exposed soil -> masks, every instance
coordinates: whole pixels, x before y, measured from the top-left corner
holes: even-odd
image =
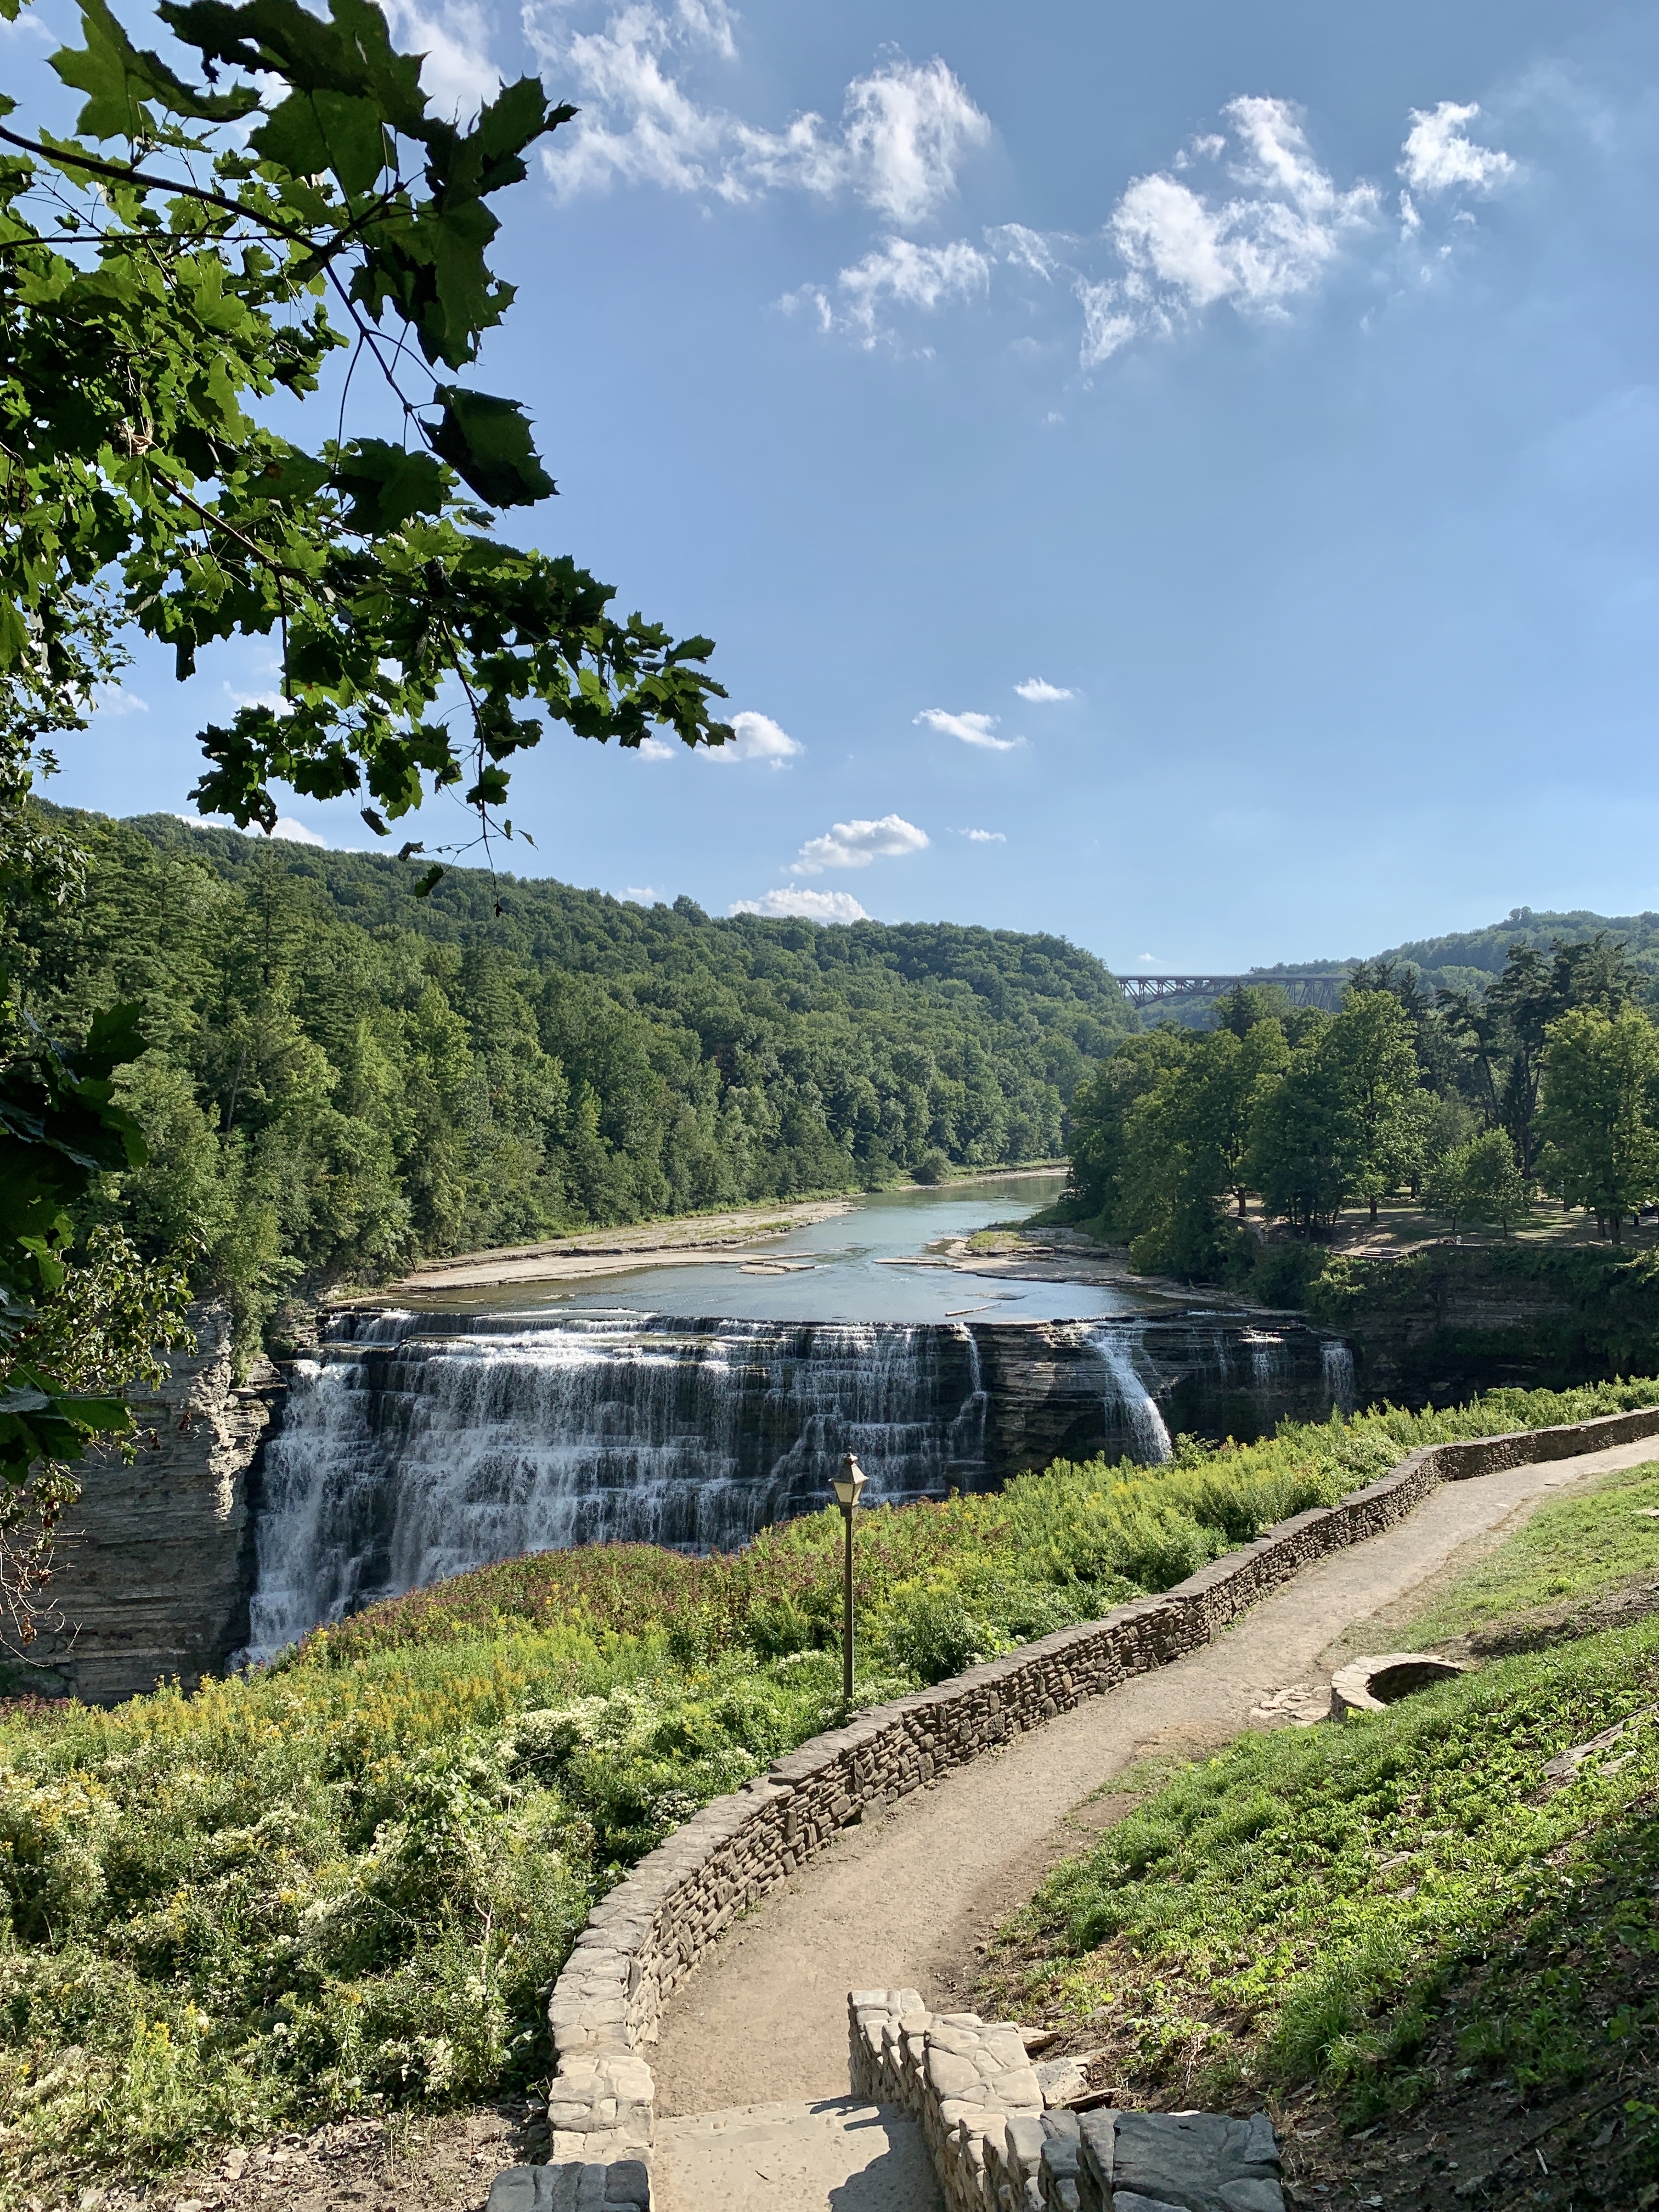
[[[502,2167],[546,2160],[549,2147],[544,2105],[516,2103],[434,2118],[349,2120],[323,2126],[308,2135],[285,2135],[258,2146],[233,2145],[206,2163],[152,2185],[88,2189],[71,2200],[76,2212],[483,2212],[494,2177]]]

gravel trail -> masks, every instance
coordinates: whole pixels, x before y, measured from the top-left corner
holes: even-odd
[[[1429,1584],[1489,1549],[1543,1499],[1591,1475],[1659,1457],[1651,1441],[1444,1485],[1395,1528],[1311,1566],[1208,1646],[1088,1703],[908,1797],[873,1824],[850,1828],[732,1928],[666,2009],[660,2046],[651,2056],[661,2115],[689,2115],[800,2099],[845,2099],[847,2087],[846,1991],[855,1986],[916,1986],[938,2010],[965,1992],[982,1934],[1030,1895],[1055,1861],[1075,1854],[1123,1808],[1102,1786],[1146,1753],[1201,1754],[1252,1726],[1279,1725],[1325,1710],[1332,1668],[1356,1652],[1393,1649],[1392,1635],[1422,1603]]]

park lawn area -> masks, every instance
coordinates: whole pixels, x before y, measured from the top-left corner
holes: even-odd
[[[738,1553],[696,1559],[644,1547],[595,1547],[507,1562],[364,1613],[258,1674],[99,1710],[20,1701],[0,1710],[0,2203],[52,2203],[107,2179],[139,2179],[184,2164],[207,2145],[358,2113],[454,2108],[528,2086],[550,2070],[544,2001],[592,1899],[690,1813],[838,1718],[838,1516],[830,1510],[768,1532]],[[1419,1443],[1585,1418],[1659,1400],[1659,1383],[1494,1395],[1455,1411],[1295,1426],[1249,1447],[1184,1445],[1164,1467],[1059,1463],[992,1495],[868,1513],[859,1528],[860,1703],[876,1703],[1182,1577],[1283,1517],[1367,1483]]]
[[[1520,2202],[1522,2170],[1503,2158],[1541,2113],[1553,2139],[1525,2175],[1528,2201],[1566,2204],[1592,2180],[1583,2203],[1659,2203],[1659,1613],[1586,1636],[1563,1635],[1564,1607],[1596,1620],[1598,1601],[1659,1569],[1659,1466],[1646,1465],[1546,1505],[1497,1550],[1439,1594],[1404,1640],[1416,1646],[1474,1633],[1541,1644],[1346,1725],[1255,1734],[1158,1784],[1088,1855],[1058,1869],[1005,1936],[988,1985],[998,2001],[1105,2053],[1099,2068],[1125,2102],[1248,2110],[1266,2101],[1301,2144],[1304,2180],[1391,2191],[1362,2201],[1389,2203],[1411,2143],[1410,2188],[1447,2201],[1487,2170],[1495,2202]],[[1544,1772],[1549,1760],[1618,1729],[1559,1788]]]
[[[1659,1462],[1656,1461],[1608,1474],[1585,1488],[1546,1504],[1488,1557],[1437,1594],[1403,1632],[1407,1648],[1466,1641],[1473,1650],[1516,1645],[1554,1629],[1570,1631],[1577,1617],[1605,1609],[1605,1601],[1659,1577]]]

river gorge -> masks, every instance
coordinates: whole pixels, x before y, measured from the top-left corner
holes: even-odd
[[[325,1313],[313,1348],[239,1391],[239,1447],[204,1444],[225,1428],[214,1399],[232,1389],[222,1342],[147,1415],[148,1448],[132,1467],[99,1469],[96,1533],[63,1553],[64,1635],[43,1642],[41,1676],[96,1699],[272,1656],[317,1626],[469,1567],[531,1550],[627,1540],[699,1549],[738,1547],[769,1524],[821,1506],[842,1454],[856,1450],[869,1476],[872,1506],[988,1489],[1060,1455],[1162,1459],[1175,1432],[1254,1437],[1285,1418],[1320,1419],[1352,1407],[1353,1364],[1344,1343],[1286,1318],[1176,1304],[1109,1285],[1015,1279],[941,1264],[940,1253],[990,1220],[1029,1214],[1047,1194],[1029,1181],[885,1197],[768,1241],[763,1259],[738,1255],[714,1265],[636,1265],[580,1284],[441,1292]]]

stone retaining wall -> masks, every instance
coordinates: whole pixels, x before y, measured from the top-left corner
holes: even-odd
[[[1042,2212],[1040,2168],[1045,2142],[1051,2135],[1078,2140],[1078,2119],[1071,2113],[1045,2114],[1043,2096],[1018,2026],[988,2022],[973,2014],[930,2014],[916,1990],[853,1991],[849,1995],[849,2081],[854,2096],[907,2112],[921,2121],[948,2212]]]
[[[1440,1484],[1659,1435],[1659,1407],[1560,1427],[1422,1448],[1376,1483],[1329,1507],[1300,1513],[1166,1592],[1118,1608],[1101,1620],[1058,1631],[990,1663],[856,1717],[775,1763],[769,1772],[697,1813],[596,1905],[554,1991],[549,2010],[559,2063],[549,2095],[554,2160],[599,2160],[641,2156],[651,2141],[653,2086],[640,2050],[655,2040],[662,2003],[732,1920],[814,1854],[837,1831],[1020,1732],[1210,1641],[1249,1606],[1316,1560],[1394,1526]]]

